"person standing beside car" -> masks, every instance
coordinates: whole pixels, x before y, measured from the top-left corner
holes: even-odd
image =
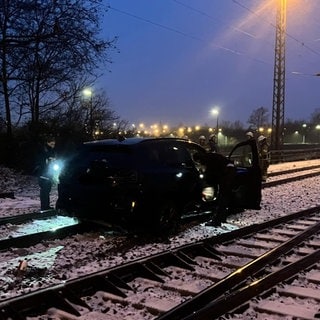
[[[210,143],[210,141],[207,142],[207,140],[205,136],[203,135],[202,134],[199,138],[199,145],[204,148],[207,152],[209,152],[211,148]]]
[[[219,152],[218,148],[217,139],[216,141],[216,136],[217,135],[214,134],[210,135],[209,140],[209,152]]]
[[[199,140],[199,145],[203,147],[204,149],[206,146],[206,137],[203,135],[201,135],[198,140]]]
[[[53,173],[50,165],[56,158],[56,152],[55,148],[56,142],[55,137],[51,136],[46,138],[45,143],[41,147],[39,151],[38,156],[36,170],[38,174],[38,182],[40,189],[40,198],[41,210],[47,210],[52,209],[50,206],[50,193],[52,188],[53,182]]]
[[[251,131],[247,131],[249,132],[245,132],[247,133],[245,134],[247,139],[250,140],[254,140],[254,135]]]
[[[258,138],[258,142],[257,147],[258,145],[259,163],[261,171],[261,177],[263,182],[266,182],[267,178],[267,172],[270,162],[269,144],[268,143],[266,137],[262,135],[261,134]]]

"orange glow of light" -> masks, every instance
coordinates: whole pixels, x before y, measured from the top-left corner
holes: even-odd
[[[241,39],[251,41],[247,43],[256,48],[257,44],[256,39],[264,40],[273,45],[276,26],[276,16],[277,10],[281,5],[286,9],[287,21],[290,28],[288,32],[291,34],[295,34],[304,31],[310,24],[308,19],[315,10],[317,6],[312,1],[298,0],[266,0],[264,1],[258,1],[256,6],[242,5],[244,6],[239,5],[241,17],[240,15],[237,20],[230,21],[231,28],[226,29],[223,33],[217,34],[211,42],[212,48],[216,49],[217,47],[237,54],[241,54],[237,50],[234,44]]]

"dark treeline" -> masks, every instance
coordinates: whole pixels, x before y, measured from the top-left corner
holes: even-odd
[[[108,98],[104,92],[92,92],[90,97],[85,97],[83,93],[85,88],[92,88],[99,75],[98,68],[111,62],[109,55],[111,51],[116,49],[115,44],[117,39],[104,40],[99,38],[101,19],[107,8],[103,1],[97,0],[74,0],[70,1],[60,0],[49,1],[45,0],[2,0],[0,8],[0,60],[1,64],[0,73],[0,133],[1,161],[11,165],[22,161],[20,154],[22,149],[28,150],[30,154],[42,140],[43,136],[50,133],[58,134],[58,138],[65,143],[65,149],[79,141],[89,139],[102,126],[111,131],[113,121],[118,120],[117,115],[112,111]]]

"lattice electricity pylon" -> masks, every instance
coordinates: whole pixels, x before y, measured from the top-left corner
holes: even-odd
[[[285,94],[285,53],[286,19],[286,0],[281,0],[278,2],[276,30],[275,53],[274,74],[273,97],[272,122],[272,128],[271,143],[272,149],[278,150],[282,149],[284,132],[284,116]]]

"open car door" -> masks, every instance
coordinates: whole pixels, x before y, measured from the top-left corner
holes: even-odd
[[[229,158],[234,164],[236,170],[235,185],[234,183],[232,201],[229,207],[245,209],[260,209],[261,195],[261,171],[259,165],[259,159],[256,142],[255,140],[247,140],[236,145],[229,154]]]

